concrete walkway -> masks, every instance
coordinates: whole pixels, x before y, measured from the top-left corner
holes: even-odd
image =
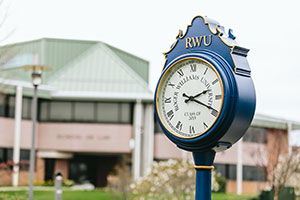
[[[29,189],[29,187],[27,186],[20,186],[16,187],[12,186],[2,186],[4,187],[0,187],[0,191],[28,191]],[[34,190],[43,191],[54,191],[55,189],[55,187],[51,186],[36,186],[35,185]]]

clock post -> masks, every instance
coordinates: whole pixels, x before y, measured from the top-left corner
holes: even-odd
[[[196,200],[204,199],[211,200],[211,171],[213,168],[213,162],[216,153],[228,149],[242,137],[250,125],[254,115],[256,102],[255,90],[251,75],[251,71],[247,61],[247,57],[248,49],[238,46],[230,29],[227,35],[223,27],[217,22],[208,18],[200,16],[196,16],[188,27],[185,33],[180,31],[175,42],[169,51],[165,53],[166,61],[161,75],[158,81],[155,93],[154,101],[155,113],[159,123],[165,135],[181,149],[192,152],[194,160],[196,172]]]

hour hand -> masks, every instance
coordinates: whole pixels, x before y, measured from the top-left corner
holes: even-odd
[[[194,98],[198,97],[203,94],[208,93],[206,92],[210,91],[210,89],[208,89],[201,92],[202,93],[197,94],[194,96],[192,97]]]

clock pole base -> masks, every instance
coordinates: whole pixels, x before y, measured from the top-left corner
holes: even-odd
[[[211,150],[210,151],[204,152],[193,152],[194,162],[195,162],[196,176],[196,187],[195,200],[211,200],[211,171],[214,167],[212,166],[215,156],[215,151]]]

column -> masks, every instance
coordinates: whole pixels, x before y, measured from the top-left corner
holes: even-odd
[[[243,152],[243,139],[241,138],[237,143],[237,194],[240,195],[242,194],[242,190],[243,176],[243,163],[242,159],[243,155],[242,156]]]
[[[143,129],[142,125],[143,119],[143,108],[142,103],[140,99],[138,99],[134,107],[134,123],[133,121],[134,129],[134,147],[132,159],[133,159],[133,179],[136,181],[140,178],[141,174],[141,141]]]
[[[287,128],[288,142],[288,153],[292,153],[292,149],[291,138],[291,133],[293,129],[292,126],[292,122],[287,122]]]
[[[12,179],[13,186],[18,186],[19,175],[19,171],[20,153],[20,140],[21,130],[22,110],[22,86],[17,86],[16,89],[15,108],[15,118],[14,137],[13,157],[13,164],[14,162],[13,170],[13,174]]]
[[[154,152],[154,111],[153,104],[147,104],[145,105],[144,124],[144,133],[142,136],[142,148],[143,152],[142,157],[142,174],[143,176],[147,174],[151,170],[153,162]]]

